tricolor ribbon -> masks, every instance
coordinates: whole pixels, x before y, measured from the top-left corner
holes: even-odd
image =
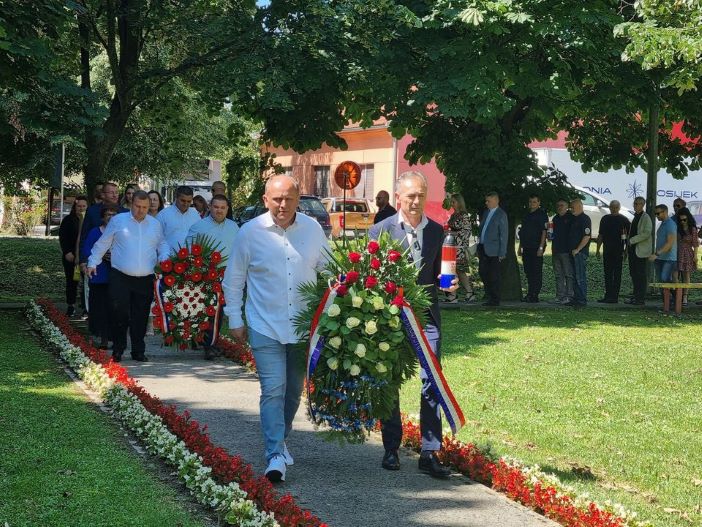
[[[162,276],[157,274],[154,283],[154,296],[156,304],[159,308],[159,316],[162,323],[163,333],[166,333],[169,329],[169,322],[168,315],[164,308],[164,302],[163,298],[164,286]]]
[[[321,300],[313,317],[310,330],[310,340],[308,350],[307,365],[306,372],[307,400],[310,401],[311,377],[317,366],[326,340],[320,333],[319,320],[324,312],[333,304],[336,297],[336,290],[338,283],[334,286],[330,286],[325,292]],[[312,409],[310,404],[310,411],[312,414]]]
[[[220,323],[219,322],[221,317],[222,311],[222,302],[221,304],[222,292],[217,290],[216,295],[217,304],[216,311],[213,322],[212,338],[209,345],[214,346],[218,340]]]

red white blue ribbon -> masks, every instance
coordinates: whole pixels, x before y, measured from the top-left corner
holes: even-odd
[[[159,308],[158,312],[162,323],[162,330],[165,334],[169,329],[169,319],[168,314],[164,308],[163,292],[165,288],[163,282],[161,275],[156,275],[156,279],[154,281],[154,297],[156,304]]]
[[[218,340],[220,325],[220,321],[222,310],[222,304],[221,302],[222,292],[217,291],[216,294],[216,299],[217,303],[216,312],[213,320],[212,337],[209,344],[210,346],[214,346]]]
[[[322,298],[313,317],[310,330],[310,340],[308,349],[307,372],[307,380],[308,394],[310,387],[310,380],[315,369],[320,359],[322,350],[326,341],[325,337],[320,334],[319,321],[321,317],[334,302],[337,295],[336,291],[338,284],[327,289]]]

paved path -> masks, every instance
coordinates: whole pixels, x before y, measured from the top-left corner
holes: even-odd
[[[385,471],[380,466],[383,450],[379,437],[373,437],[364,445],[341,446],[324,440],[314,430],[301,406],[287,444],[296,463],[288,469],[286,481],[278,486],[281,491],[291,493],[300,505],[312,511],[333,527],[371,527],[393,525],[431,527],[540,527],[557,525],[488,488],[456,474],[446,480],[436,480],[418,471],[416,454],[406,450],[401,451],[402,469],[398,472]],[[128,349],[122,363],[137,380],[151,393],[183,410],[188,409],[201,424],[206,424],[213,442],[250,462],[258,473],[263,473],[265,464],[258,409],[259,387],[256,375],[226,359],[221,358],[213,362],[203,360],[201,351],[176,352],[160,347],[160,337],[149,337],[147,347],[148,363],[138,363],[130,359]]]

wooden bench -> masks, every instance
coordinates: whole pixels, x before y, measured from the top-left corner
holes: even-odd
[[[681,314],[682,310],[683,289],[702,289],[702,283],[691,283],[669,282],[665,283],[649,283],[650,286],[662,289],[663,297],[663,311],[667,314],[670,310],[670,289],[676,289],[675,300],[675,314]]]

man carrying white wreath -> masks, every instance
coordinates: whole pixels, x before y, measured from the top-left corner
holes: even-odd
[[[383,231],[388,232],[391,237],[401,242],[419,271],[417,283],[426,286],[431,302],[424,331],[431,348],[438,360],[440,356],[440,314],[437,291],[441,265],[441,252],[444,235],[443,228],[423,213],[427,196],[427,180],[421,172],[411,171],[402,173],[397,180],[395,194],[399,209],[398,213],[373,226],[369,232],[370,239],[378,239]],[[422,438],[422,448],[419,461],[419,469],[434,477],[443,478],[450,475],[450,470],[439,462],[437,454],[442,444],[442,428],[438,398],[425,373],[421,370],[422,387],[420,409],[420,426]],[[388,470],[400,470],[400,463],[398,450],[402,440],[402,428],[398,396],[397,402],[390,418],[382,421],[382,436],[385,452],[381,467]],[[458,279],[454,279],[451,288],[442,290],[454,293],[458,288]]]
[[[323,268],[329,248],[327,239],[317,220],[296,212],[300,199],[299,183],[292,176],[272,176],[266,184],[263,200],[268,212],[246,223],[239,231],[225,273],[223,284],[226,304],[225,313],[229,318],[230,335],[242,344],[248,338],[255,360],[261,386],[260,410],[266,457],[268,464],[265,475],[272,482],[285,481],[286,467],[294,463],[285,442],[292,428],[292,422],[299,406],[304,380],[304,358],[298,356],[295,345],[299,339],[292,320],[304,307],[299,291],[300,284],[317,281],[317,270]],[[245,311],[247,327],[243,324],[242,309],[245,284],[247,288]]]

